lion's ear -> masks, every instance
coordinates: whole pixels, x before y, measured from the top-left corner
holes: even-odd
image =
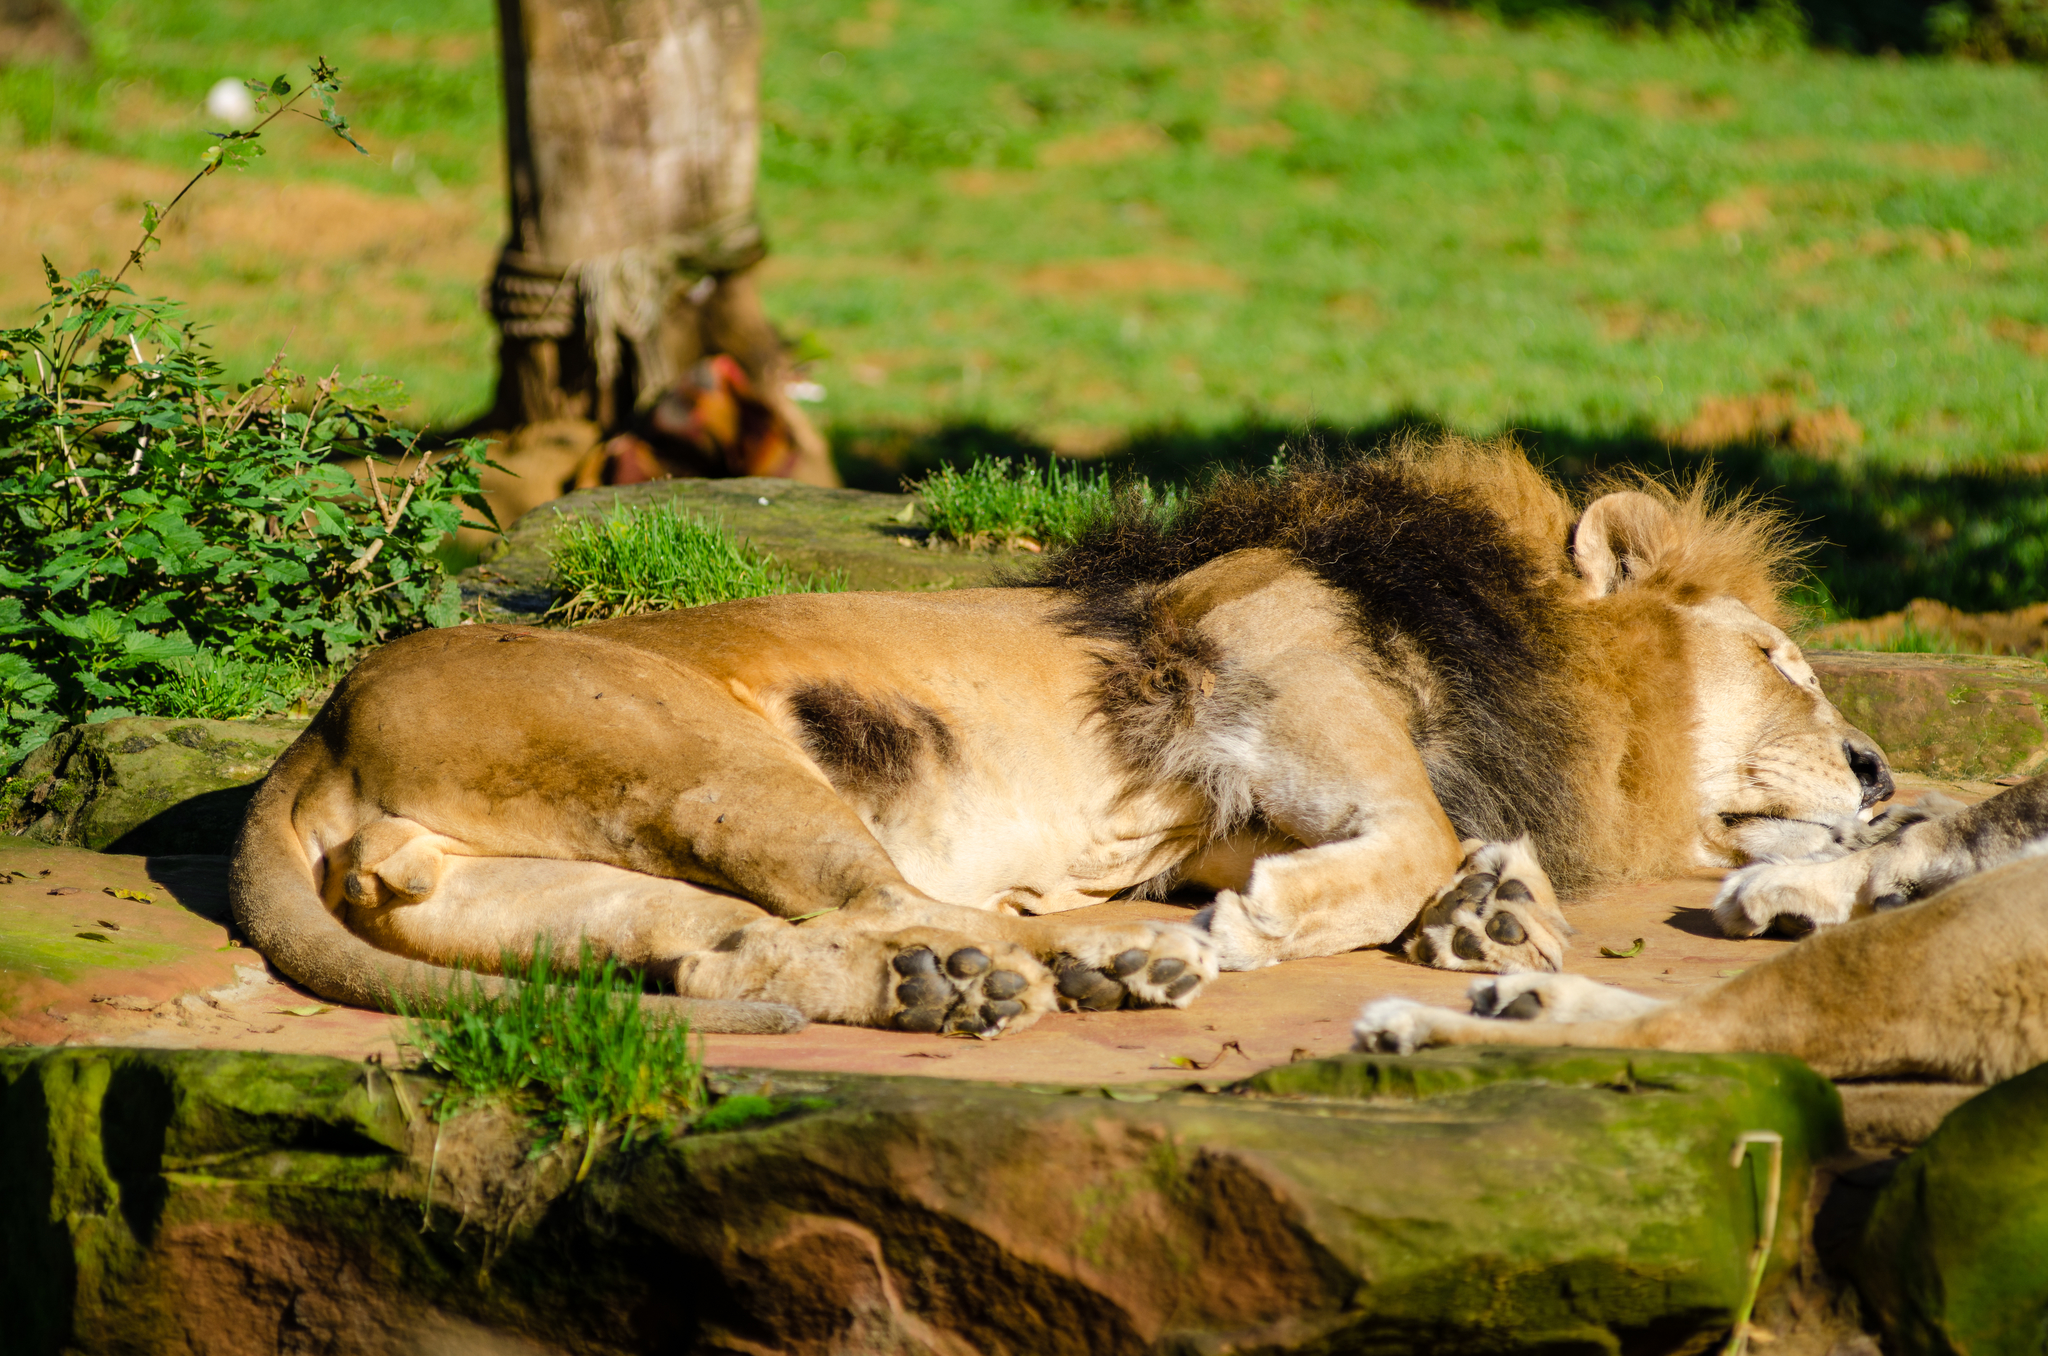
[[[1639,491],[1620,491],[1603,496],[1587,507],[1573,532],[1572,553],[1589,599],[1610,595],[1649,574],[1675,542],[1677,526],[1667,508],[1654,497]]]

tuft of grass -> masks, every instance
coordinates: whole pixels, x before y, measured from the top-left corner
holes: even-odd
[[[613,1140],[624,1148],[665,1126],[694,1118],[706,1104],[701,1045],[692,1043],[687,1022],[652,1017],[640,1002],[638,978],[582,946],[575,970],[558,974],[551,946],[542,938],[526,961],[507,952],[501,972],[519,981],[504,994],[492,997],[474,975],[460,976],[445,989],[398,1004],[406,1023],[405,1037],[449,1083],[431,1102],[436,1119],[446,1120],[474,1104],[501,1103],[533,1118],[553,1143],[580,1137],[585,1147],[577,1178],[586,1175],[600,1145]]]
[[[697,1119],[691,1128],[695,1134],[716,1133],[756,1127],[796,1114],[828,1109],[833,1105],[830,1099],[812,1096],[785,1098],[750,1093],[727,1095]]]
[[[622,507],[602,519],[563,519],[550,552],[556,580],[568,595],[549,612],[579,622],[772,594],[839,592],[848,586],[844,575],[802,576],[767,553],[740,542],[719,523],[669,504],[648,508]]]
[[[1041,465],[978,456],[964,469],[949,465],[906,487],[919,497],[920,509],[935,536],[970,547],[1003,546],[1035,550],[1072,542],[1083,529],[1111,512],[1119,496],[1106,469],[1090,469],[1052,459]],[[1135,496],[1159,512],[1170,513],[1178,499],[1173,489],[1157,490],[1142,476],[1127,481],[1120,493]]]
[[[1810,647],[1815,649],[1905,654],[1968,654],[1985,652],[1981,647],[1965,646],[1953,635],[1924,628],[1908,618],[1895,630],[1872,627],[1860,631],[1844,627],[1834,633],[1817,636]]]
[[[130,690],[129,702],[139,714],[164,717],[229,720],[289,711],[305,693],[322,686],[319,671],[299,661],[242,658],[203,650],[195,655],[166,661],[160,681]]]

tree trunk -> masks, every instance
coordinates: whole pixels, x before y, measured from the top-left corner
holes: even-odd
[[[787,362],[749,274],[766,253],[755,211],[758,135],[759,23],[753,0],[499,0],[506,103],[511,229],[490,293],[501,335],[499,387],[490,423],[502,429],[561,419],[589,419],[609,434],[626,429],[709,354],[727,352],[745,368],[764,402],[790,427],[795,462],[782,473],[836,485],[822,439],[786,396]]]
[[[90,56],[90,49],[83,26],[61,0],[0,0],[0,69],[14,64],[47,61],[82,62]]]

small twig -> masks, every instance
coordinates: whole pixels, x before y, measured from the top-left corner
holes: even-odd
[[[1759,1237],[1753,1251],[1744,1297],[1737,1311],[1734,1326],[1722,1356],[1744,1356],[1751,1335],[1750,1320],[1774,1243],[1782,1188],[1783,1137],[1774,1131],[1748,1131],[1737,1137],[1731,1157],[1731,1166],[1739,1168],[1752,1147],[1761,1144],[1769,1147],[1765,1201],[1759,1225]]]
[[[427,1232],[431,1226],[431,1211],[443,1124],[437,1113],[435,1121],[434,1142],[430,1157],[429,1178],[423,1209],[421,1233]]]
[[[416,490],[426,483],[427,473],[433,464],[433,454],[428,452],[405,482],[405,487],[397,503],[390,511],[386,521],[386,532],[395,532]],[[368,569],[389,537],[380,537],[371,543],[365,553],[344,570],[344,574],[358,574]],[[372,465],[368,470],[374,482],[376,471]],[[414,441],[416,445],[421,434],[416,434]]]
[[[1205,1063],[1188,1056],[1172,1056],[1167,1064],[1147,1066],[1152,1069],[1204,1071],[1215,1067],[1229,1052],[1234,1051],[1241,1057],[1248,1058],[1237,1040],[1230,1040],[1223,1043],[1215,1056]]]

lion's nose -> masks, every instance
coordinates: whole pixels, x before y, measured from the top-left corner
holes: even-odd
[[[1843,741],[1843,750],[1849,766],[1862,788],[1861,806],[1868,807],[1890,798],[1895,791],[1895,783],[1882,752],[1875,743],[1860,733]]]

